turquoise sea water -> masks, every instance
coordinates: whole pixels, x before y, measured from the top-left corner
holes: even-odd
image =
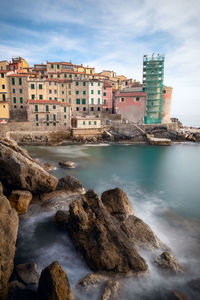
[[[26,147],[32,157],[38,158],[43,162],[50,162],[58,168],[51,173],[59,178],[66,175],[74,175],[82,182],[85,189],[94,189],[99,195],[108,188],[121,187],[128,195],[137,215],[150,225],[163,242],[170,246],[173,252],[179,259],[180,263],[184,265],[188,270],[184,278],[174,280],[169,278],[167,284],[165,279],[150,266],[151,273],[147,280],[137,283],[127,280],[125,284],[126,288],[126,295],[124,299],[166,299],[156,295],[161,295],[165,284],[165,291],[178,288],[185,291],[194,299],[199,299],[187,286],[186,282],[190,279],[199,276],[200,245],[200,144],[178,144],[167,147],[155,147],[147,145],[81,145],[46,147]],[[74,291],[76,282],[89,271],[87,267],[77,255],[68,237],[55,229],[52,218],[55,213],[48,213],[40,211],[38,215],[33,215],[21,222],[16,259],[17,262],[36,261],[40,270],[45,266],[58,259],[62,266],[66,270]],[[76,169],[61,169],[57,163],[62,160],[70,160],[77,164]],[[98,299],[98,297],[78,295],[76,291],[77,299]],[[134,294],[136,298],[132,297],[134,288]]]

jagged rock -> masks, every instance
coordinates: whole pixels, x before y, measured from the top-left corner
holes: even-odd
[[[49,172],[56,169],[56,167],[52,164],[48,162],[43,164],[43,168],[48,172]]]
[[[55,189],[60,190],[62,190],[74,192],[82,192],[83,188],[83,187],[81,183],[78,179],[73,176],[67,176],[60,178],[58,182],[57,188]]]
[[[11,300],[19,299],[21,298],[17,298],[17,294],[21,293],[19,291],[19,290],[23,290],[25,287],[26,286],[22,283],[16,280],[9,282],[9,285],[8,298],[6,299]]]
[[[11,192],[14,189],[28,190],[34,193],[49,192],[55,190],[58,180],[47,172],[35,161],[28,155],[26,151],[21,148],[14,142],[5,138],[4,140],[0,140],[0,179],[7,190]]]
[[[120,285],[119,281],[113,280],[108,280],[105,287],[103,292],[100,298],[100,300],[116,300],[117,298],[118,292],[119,294]]]
[[[70,161],[60,161],[59,164],[61,167],[66,168],[75,168],[75,163]]]
[[[147,250],[153,250],[162,246],[162,244],[155,234],[153,232],[150,227],[139,218],[135,216],[131,215],[125,220],[120,223],[120,225],[121,229],[125,232],[129,239],[130,239],[139,247],[143,248]]]
[[[13,209],[12,209],[8,200],[5,196],[0,196],[0,299],[4,300],[7,296],[8,288],[8,282],[13,270],[13,262],[15,251],[15,246],[17,237],[18,227],[18,223],[19,221],[17,212]]]
[[[55,261],[43,270],[40,277],[38,289],[38,299],[41,300],[74,300],[74,297],[70,287],[66,273],[63,271],[61,267],[57,261]]]
[[[24,264],[20,264],[16,266],[16,272],[19,277],[23,282],[23,283],[27,285],[38,284],[39,278],[39,274],[37,272],[37,265],[34,263],[28,263]]]
[[[57,210],[55,217],[54,216],[54,221],[57,227],[61,229],[65,229],[63,230],[67,229],[67,228],[69,213],[70,212],[66,211],[59,210],[58,212]]]
[[[86,290],[97,287],[98,285],[102,285],[107,279],[107,277],[101,274],[94,274],[90,273],[88,274],[77,283],[77,287],[80,288],[84,288]]]
[[[119,225],[119,221],[111,215],[98,196],[91,190],[85,194],[80,196],[81,197],[70,204],[68,224],[68,231],[71,236],[78,251],[80,251],[83,256],[86,260],[90,268],[95,271],[103,271],[111,273],[126,273],[133,272],[135,273],[147,271],[148,267],[144,259],[139,254],[134,243],[124,232]]]
[[[32,195],[31,192],[22,190],[13,190],[8,198],[10,202],[11,207],[16,209],[18,213],[23,213],[27,212],[29,205],[32,199]]]
[[[133,209],[125,192],[119,188],[114,188],[116,189],[113,189],[103,192],[101,199],[104,205],[110,213],[112,215],[120,220],[124,220],[125,219],[130,215],[135,215],[135,213]]]
[[[200,278],[196,278],[198,279],[194,279],[190,281],[189,280],[188,286],[189,284],[190,288],[199,292],[200,292]]]
[[[177,274],[182,273],[183,271],[183,270],[179,264],[177,262],[173,255],[168,252],[164,251],[159,257],[155,259],[155,263],[161,270],[172,273]]]

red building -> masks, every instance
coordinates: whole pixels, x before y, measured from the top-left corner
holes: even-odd
[[[146,92],[140,91],[120,92],[120,91],[115,94],[115,112],[123,115],[123,117],[131,122],[136,123],[144,123],[144,118],[146,110],[146,104],[147,96]]]
[[[106,83],[104,83],[103,88],[103,111],[108,113],[112,113],[112,86],[110,84]]]

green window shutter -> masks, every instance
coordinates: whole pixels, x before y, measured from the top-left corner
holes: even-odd
[[[69,95],[71,95],[71,91],[69,91]]]
[[[64,78],[67,78],[67,74],[64,74]]]
[[[62,94],[64,94],[64,91],[62,91]]]
[[[13,97],[13,103],[16,103],[16,97]]]
[[[75,77],[77,77],[77,74],[75,74]]]
[[[80,99],[76,99],[76,104],[80,104]]]
[[[38,105],[35,105],[35,111],[38,112]]]
[[[91,90],[91,94],[94,94],[94,92],[95,91]]]
[[[98,104],[100,104],[100,98],[98,98]]]
[[[43,99],[43,95],[39,95],[39,99],[42,100]]]
[[[52,63],[51,66],[52,69],[54,67]]]
[[[95,99],[91,98],[91,104],[94,104],[94,100]]]
[[[49,121],[49,115],[47,113],[46,117],[46,121]]]
[[[98,94],[100,94],[100,92],[102,91],[98,90]]]
[[[91,86],[93,86],[93,82],[91,82]]]
[[[46,126],[49,126],[49,123],[46,123]]]
[[[98,82],[98,86],[100,86],[100,82]]]
[[[65,120],[66,119],[66,115],[64,115]]]
[[[22,85],[22,78],[19,78],[19,85]]]
[[[62,87],[64,87],[64,84],[61,84]]]
[[[35,99],[35,95],[33,93],[31,96],[32,101],[33,100]]]
[[[15,85],[15,78],[12,78],[12,85]]]
[[[66,107],[64,107],[64,112],[66,112]]]
[[[49,100],[52,100],[52,97],[49,97]]]
[[[71,84],[68,84],[68,88],[71,89]]]
[[[71,98],[69,98],[69,104],[71,104]]]
[[[56,123],[54,121],[53,126],[56,126]]]
[[[106,100],[104,100],[104,105],[106,105]]]
[[[38,114],[36,114],[35,117],[36,121],[40,120],[39,119]]]
[[[86,82],[83,82],[83,86],[86,86]]]
[[[83,121],[83,125],[85,125],[85,121]]]
[[[80,94],[79,93],[79,91],[76,91],[76,95]]]
[[[53,120],[56,121],[56,114],[53,114]]]
[[[2,96],[3,101],[6,101],[6,95],[4,93]]]
[[[64,102],[64,99],[62,99],[62,102]]]
[[[31,89],[34,89],[35,88],[34,84],[31,84]]]
[[[86,93],[86,91],[83,91],[83,95],[87,94]]]
[[[105,93],[104,91],[103,96],[106,96],[106,92]]]
[[[23,99],[24,98],[20,97],[20,103],[23,103]]]
[[[66,126],[67,125],[65,121],[64,126]]]
[[[39,84],[39,89],[42,89],[42,84]]]
[[[69,78],[72,78],[72,74],[69,74]]]
[[[82,104],[85,105],[86,103],[86,99],[82,99]]]
[[[60,74],[59,75],[58,73],[57,78],[60,78]]]
[[[94,125],[97,125],[97,123],[98,122],[94,121]]]
[[[57,65],[57,69],[60,69],[60,65],[58,63]]]
[[[15,89],[13,89],[12,92],[15,93]]]
[[[80,85],[79,84],[79,82],[76,82],[76,86]]]
[[[47,104],[46,106],[46,112],[50,111],[49,110],[49,106]]]
[[[56,105],[53,105],[53,109],[56,109]]]
[[[89,125],[91,125],[91,121],[89,121]]]

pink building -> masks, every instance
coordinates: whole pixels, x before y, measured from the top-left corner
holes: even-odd
[[[131,122],[136,123],[144,123],[144,117],[146,109],[146,107],[147,93],[142,91],[136,91],[124,92],[120,91],[115,93],[115,112],[123,115],[123,117]]]
[[[171,106],[172,96],[172,92],[173,88],[171,87],[164,86],[163,89],[163,95],[162,112],[162,124],[170,123],[171,121]]]
[[[103,88],[103,112],[112,113],[112,86],[109,84],[108,83],[104,83]]]

